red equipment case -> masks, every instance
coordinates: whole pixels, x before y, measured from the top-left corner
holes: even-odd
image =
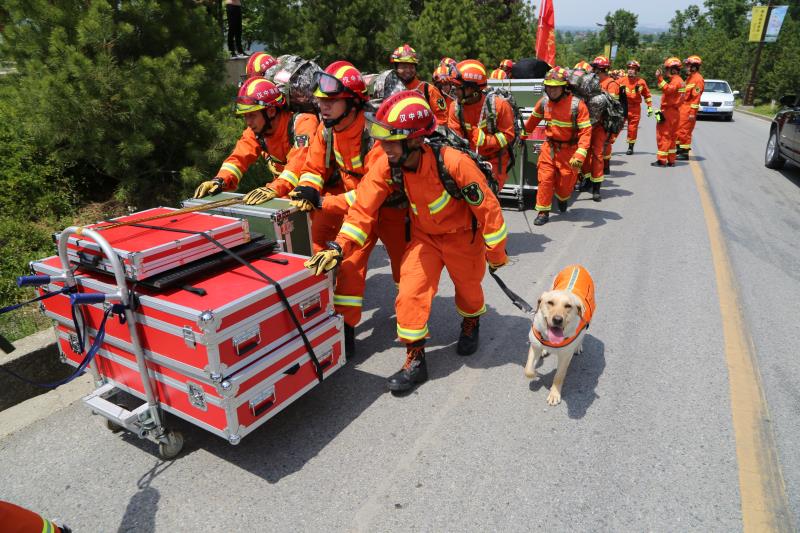
[[[168,358],[148,358],[147,364],[161,407],[199,427],[227,439],[233,444],[275,415],[319,383],[316,370],[301,338],[297,336],[293,340],[263,356],[248,366],[220,381],[213,381],[206,377],[187,375],[181,365]],[[107,335],[95,359],[99,371],[109,384],[141,398],[145,398],[142,382],[130,345]],[[325,378],[342,366],[346,361],[343,348],[342,320],[340,315],[326,315],[326,319],[305,333],[313,348]],[[75,351],[73,330],[58,324],[57,332],[60,351],[68,363],[78,366],[85,356]],[[84,399],[91,407],[92,395]],[[100,389],[93,394],[100,396],[104,391]]]
[[[165,229],[144,228],[128,225],[101,230],[110,224],[130,222],[155,216],[168,214],[177,209],[158,207],[108,221],[88,226],[89,229],[100,229],[103,236],[114,249],[122,262],[127,278],[141,281],[155,274],[181,266],[219,252],[219,248],[201,234],[184,232],[201,232],[213,238],[226,247],[231,248],[250,241],[249,226],[247,220],[231,217],[198,212],[180,213],[173,216],[141,223],[150,226],[157,226]],[[103,256],[97,243],[90,239],[83,239],[77,234],[71,234],[68,240],[67,250],[69,259],[76,263],[90,263],[99,269],[111,273],[112,269],[108,258]],[[60,234],[56,234],[56,240],[60,239]]]
[[[177,288],[156,292],[130,284],[129,288],[137,294],[138,306],[134,309],[141,345],[146,357],[180,369],[185,374],[218,381],[245,367],[298,336],[298,331],[274,286],[245,266],[238,264],[233,268],[206,274],[193,279],[191,289]],[[313,327],[327,319],[332,312],[332,290],[329,275],[316,276],[302,266],[306,257],[278,252],[266,258],[249,260],[251,265],[279,283],[299,322],[304,329]],[[114,278],[103,274],[78,270],[76,276],[79,292],[113,294],[117,289]],[[69,295],[61,294],[41,302],[46,315],[69,328],[74,328]],[[95,335],[104,314],[104,303],[82,305],[89,334]],[[62,271],[59,259],[55,256],[30,264],[37,275],[58,276]],[[111,317],[106,324],[107,335],[125,343],[131,342],[128,326]],[[40,292],[60,290],[64,282],[55,281],[40,288]]]

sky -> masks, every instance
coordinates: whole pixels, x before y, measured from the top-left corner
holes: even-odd
[[[553,0],[556,28],[560,26],[593,26],[597,22],[603,22],[607,13],[620,9],[624,9],[638,15],[638,21],[640,26],[667,28],[676,10],[683,10],[693,4],[703,7],[703,0],[668,0],[664,1],[652,0]],[[541,0],[535,0],[536,10],[537,16]]]

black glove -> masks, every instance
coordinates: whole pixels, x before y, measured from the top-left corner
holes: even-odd
[[[309,211],[312,209],[320,209],[322,205],[319,191],[312,187],[308,186],[297,186],[289,195],[292,201],[291,203],[303,211]]]

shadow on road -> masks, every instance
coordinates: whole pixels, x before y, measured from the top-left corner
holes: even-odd
[[[152,486],[153,480],[174,464],[174,462],[156,461],[158,462],[137,481],[138,492],[133,495],[129,501],[118,529],[118,533],[151,533],[156,532],[155,519],[160,499],[160,492]]]
[[[789,162],[785,163],[785,168],[779,170],[780,174],[781,174],[797,187],[800,187],[800,167],[796,166]]]
[[[562,396],[562,402],[566,403],[569,417],[575,419],[583,418],[595,399],[599,397],[595,391],[605,367],[604,343],[588,333],[583,340],[583,353],[575,355],[570,363],[561,392]],[[539,361],[539,368],[546,363],[553,366],[552,370],[532,381],[529,386],[531,391],[538,392],[545,388],[549,389],[555,376],[557,360],[555,356],[551,355]],[[544,394],[542,402],[546,398]]]

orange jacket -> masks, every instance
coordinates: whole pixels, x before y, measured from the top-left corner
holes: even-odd
[[[586,158],[591,141],[591,123],[587,106],[582,100],[568,93],[556,103],[545,97],[541,98],[535,105],[525,124],[525,131],[531,133],[542,120],[546,121],[546,134],[548,140],[563,143],[577,143],[577,148],[574,156],[582,162]],[[578,126],[575,132],[572,115],[572,102],[574,98],[578,102],[576,122]]]
[[[689,75],[686,80],[684,101],[683,105],[695,110],[699,109],[699,105],[700,99],[704,90],[704,77],[698,72],[694,72]]]
[[[429,146],[423,145],[419,165],[416,171],[403,170],[403,185],[409,201],[410,217],[413,230],[433,235],[438,235],[463,231],[472,231],[474,218],[488,250],[487,257],[491,262],[504,262],[507,230],[498,201],[490,189],[483,174],[469,157],[455,149],[444,147],[441,152],[445,166],[457,185],[465,191],[465,198],[457,201],[447,193],[439,177],[436,155]],[[384,152],[380,150],[369,171],[360,184],[356,201],[348,212],[336,241],[342,248],[345,256],[356,247],[363,246],[378,218],[379,209],[386,199],[395,189],[391,168]]]
[[[608,93],[617,100],[619,100],[620,84],[610,76],[607,76],[604,80],[600,81],[600,89]]]
[[[363,112],[358,112],[354,121],[342,131],[328,130],[333,143],[329,151],[325,125],[319,125],[309,148],[300,177],[299,185],[309,186],[326,193],[323,199],[323,210],[332,213],[344,214],[355,200],[355,190],[368,169],[370,161],[374,158],[375,147],[362,158],[362,140],[367,140],[364,133],[366,122]],[[339,178],[331,179],[338,174]]]
[[[652,108],[652,100],[649,88],[645,80],[640,77],[632,78],[625,76],[620,79],[620,85],[625,88],[626,97],[627,97],[629,105],[629,109],[634,108],[640,109],[642,97],[644,97],[647,106]]]
[[[554,280],[552,290],[565,290],[573,293],[582,301],[582,309],[579,317],[580,321],[574,335],[558,343],[551,342],[543,338],[538,330],[532,326],[532,331],[535,337],[545,346],[559,348],[568,345],[576,339],[582,330],[586,329],[589,325],[595,308],[595,295],[593,279],[587,270],[580,265],[574,264],[566,267],[560,271]]]
[[[309,144],[318,124],[317,115],[306,113],[293,113],[286,111],[280,111],[274,121],[273,133],[260,139],[249,127],[245,129],[230,156],[223,162],[217,176],[225,180],[225,190],[236,190],[243,175],[252,164],[261,156],[267,159],[269,167],[276,179],[270,186],[282,196],[292,190],[297,183],[297,176],[304,163]],[[290,138],[290,129],[294,131],[294,139]]]
[[[668,83],[662,76],[658,76],[658,87],[662,90],[661,109],[670,108],[677,108],[683,100],[683,96],[685,89],[683,81],[679,75],[673,75]]]
[[[478,127],[486,97],[484,94],[477,102],[463,106],[457,102],[450,108],[447,126],[462,137],[469,140],[470,149],[476,152],[493,165],[495,176],[504,176],[508,174],[506,169],[510,156],[506,147],[515,140],[514,119],[514,113],[510,104],[503,98],[496,98],[496,131],[493,135],[485,131],[485,127]]]
[[[406,89],[411,90],[415,90],[423,94],[435,116],[438,125],[447,125],[447,104],[445,98],[441,93],[438,88],[431,84],[415,78],[411,82],[405,85]]]

